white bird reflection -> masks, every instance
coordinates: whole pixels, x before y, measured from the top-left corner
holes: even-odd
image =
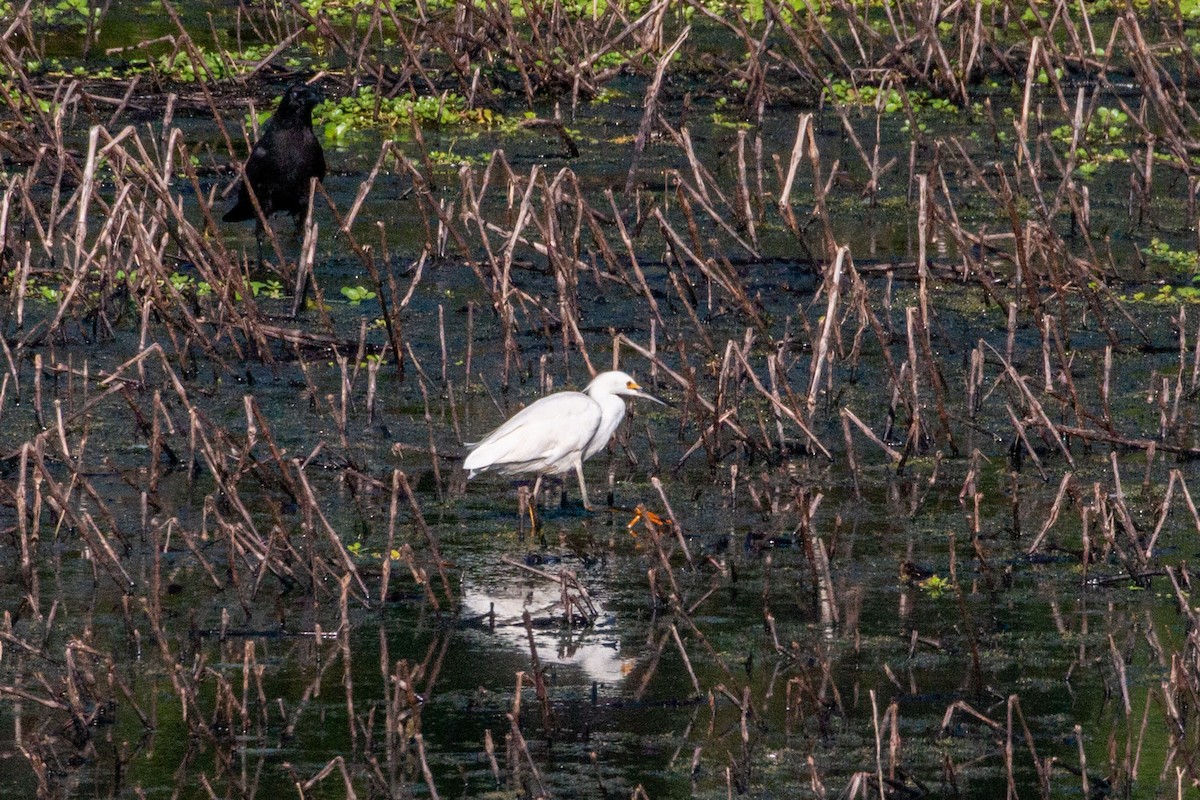
[[[462,597],[462,617],[483,626],[501,643],[528,656],[529,639],[522,616],[527,609],[532,622],[533,639],[542,665],[556,664],[579,667],[591,681],[606,684],[617,684],[633,670],[635,660],[621,657],[619,640],[612,615],[605,611],[603,604],[592,599],[597,612],[595,625],[571,629],[565,626],[560,588],[552,584],[523,584],[517,581],[509,585],[485,587],[468,582],[464,586]]]

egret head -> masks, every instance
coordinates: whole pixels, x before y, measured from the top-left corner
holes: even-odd
[[[587,387],[586,392],[594,397],[605,394],[610,394],[647,399],[665,406],[667,403],[643,391],[641,386],[627,373],[620,371],[609,371],[597,375]]]

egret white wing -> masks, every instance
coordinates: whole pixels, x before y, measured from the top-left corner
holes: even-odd
[[[494,468],[505,473],[531,472],[550,473],[565,471],[571,467],[593,436],[601,421],[601,410],[598,404],[585,394],[577,392],[562,392],[545,397],[531,404],[516,414],[479,442],[463,462],[463,467],[472,473]]]

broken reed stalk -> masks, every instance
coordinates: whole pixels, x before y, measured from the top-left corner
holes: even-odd
[[[837,315],[843,267],[849,253],[849,247],[839,247],[833,264],[825,274],[824,287],[827,298],[827,303],[821,335],[817,342],[810,372],[810,379],[807,397],[807,411],[810,419],[816,407],[816,396],[820,388],[823,367],[830,356],[830,338],[834,328]]]
[[[507,714],[510,724],[510,729],[507,736],[508,750],[508,763],[513,775],[514,781],[521,787],[525,783],[521,780],[522,768],[527,766],[539,796],[544,796],[545,789],[541,774],[520,728],[520,718],[521,696],[525,673],[519,670],[516,674],[516,686],[514,692],[512,710]]]
[[[557,575],[530,565],[518,561],[508,556],[501,556],[501,562],[556,584],[560,587],[560,596],[563,606],[564,622],[569,626],[573,624],[575,614],[579,613],[586,624],[590,625],[596,619],[598,612],[588,592],[579,582],[575,573],[569,570],[560,570]]]
[[[527,607],[522,612],[522,617],[529,649],[531,672],[533,678],[535,693],[541,713],[543,728],[548,733],[553,730],[553,717],[545,681],[545,677],[538,653],[532,625],[532,619]]]
[[[398,471],[396,478],[408,501],[414,523],[424,539],[432,557],[440,579],[445,599],[449,603],[454,603],[454,597],[445,567],[445,562],[441,555],[438,540],[425,521],[416,497],[404,473]]]
[[[667,68],[690,34],[691,26],[685,26],[676,39],[662,54],[655,59],[656,65],[654,76],[645,95],[643,115],[633,145],[633,152],[624,187],[624,197],[629,198],[635,197],[634,187],[636,182],[637,170],[641,155],[648,143],[657,114],[657,108],[662,84],[665,77]]]

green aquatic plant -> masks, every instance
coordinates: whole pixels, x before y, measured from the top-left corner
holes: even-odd
[[[782,23],[788,25],[803,24],[810,20],[815,20],[825,27],[834,23],[835,17],[829,14],[825,3],[810,4],[800,0],[783,0],[776,4],[773,11]],[[741,23],[758,24],[767,19],[765,0],[741,0],[741,2],[728,2],[724,0],[706,0],[704,6],[709,10],[724,16],[735,16]],[[882,27],[872,20],[872,27]]]
[[[276,279],[270,279],[266,281],[258,281],[252,280],[249,283],[253,296],[258,297],[264,297],[270,299],[282,299],[284,295],[282,282]]]
[[[1100,106],[1090,120],[1080,139],[1082,144],[1096,146],[1127,140],[1126,124],[1128,120],[1128,114],[1118,109]],[[1061,143],[1069,143],[1075,139],[1075,127],[1070,124],[1064,124],[1053,129],[1050,134],[1052,139]]]
[[[599,89],[595,95],[590,99],[589,103],[594,106],[605,105],[611,103],[617,98],[622,96],[622,92],[610,87],[605,87]]]
[[[1165,267],[1176,275],[1186,277],[1186,282],[1179,284],[1167,283],[1157,286],[1152,290],[1142,290],[1120,298],[1124,301],[1138,303],[1163,304],[1195,303],[1200,302],[1200,257],[1195,250],[1181,250],[1173,248],[1170,244],[1155,237],[1141,252],[1151,266]]]
[[[563,13],[573,18],[598,19],[610,13],[633,16],[641,14],[651,6],[650,0],[559,0],[556,6]],[[508,0],[508,11],[514,20],[525,20],[529,18],[528,10],[525,4],[519,0]],[[427,3],[428,6],[450,8],[454,6],[455,0],[436,0]],[[486,9],[488,4],[487,0],[473,0],[475,6]],[[681,8],[680,12],[689,19],[691,8]],[[762,0],[757,0],[760,6]]]
[[[354,558],[358,559],[380,561],[386,560],[383,552],[379,550],[366,550],[363,542],[360,540],[346,545],[346,549]],[[399,549],[392,548],[386,557],[387,560],[402,560],[404,556]]]
[[[137,62],[131,62],[124,71],[125,76],[154,70],[166,78],[184,83],[192,83],[201,78],[219,80],[246,74],[274,49],[270,44],[256,45],[247,45],[240,50],[217,52],[197,46],[200,62],[199,66],[190,51],[183,50],[161,56],[151,65],[139,66]],[[292,66],[301,66],[301,60],[289,57],[286,62]]]
[[[189,293],[193,293],[198,297],[205,297],[212,294],[212,288],[210,284],[204,281],[198,281],[190,275],[179,272],[173,272],[168,279],[173,288],[178,292],[182,294]]]
[[[938,599],[953,588],[953,584],[948,580],[937,575],[933,575],[929,577],[917,582],[917,586],[925,592],[933,599]]]
[[[348,301],[350,305],[358,306],[362,301],[376,298],[376,293],[369,289],[360,285],[351,287],[347,286],[341,288],[340,292]]]
[[[367,368],[373,366],[384,366],[387,362],[381,354],[366,354],[362,360],[358,364],[358,368]]]
[[[314,124],[321,126],[326,140],[332,143],[340,143],[353,131],[369,129],[406,130],[414,121],[420,126],[492,125],[502,119],[488,109],[470,109],[463,97],[450,93],[438,96],[403,95],[391,98],[380,97],[372,87],[363,87],[357,94],[322,103],[314,111]]]
[[[449,151],[433,150],[428,153],[431,162],[436,165],[441,166],[459,167],[465,165],[474,165],[483,164],[488,161],[489,157],[483,154],[467,155],[455,153],[451,150]]]
[[[33,13],[33,21],[57,27],[69,27],[80,26],[81,30],[86,30],[87,23],[92,13],[89,4],[89,0],[55,0],[45,3],[36,3],[31,6]],[[12,3],[0,3],[0,18],[11,19],[13,12]]]
[[[619,50],[610,50],[595,58],[592,62],[592,66],[598,70],[602,70],[622,66],[630,62],[627,54]]]
[[[1116,143],[1128,141],[1129,136],[1126,126],[1128,115],[1119,109],[1100,106],[1090,120],[1086,129],[1077,137],[1074,124],[1059,125],[1051,131],[1050,138],[1061,145],[1068,145],[1077,141],[1077,171],[1085,177],[1091,176],[1104,164],[1122,162],[1128,158],[1128,152]]]
[[[1140,251],[1152,262],[1165,265],[1177,272],[1196,272],[1200,267],[1200,257],[1195,250],[1176,250],[1169,244],[1153,236],[1149,245]]]
[[[94,80],[119,80],[150,72],[152,68],[150,62],[144,59],[136,58],[121,62],[102,65],[68,58],[49,57],[28,60],[22,65],[27,76],[44,76],[58,78],[74,78]],[[10,77],[13,72],[0,63],[0,76]]]
[[[1115,140],[1125,135],[1125,124],[1128,120],[1128,114],[1120,110],[1107,107],[1099,107],[1089,127],[1090,131],[1094,126],[1099,129],[1104,139],[1109,140]]]
[[[29,118],[32,114],[34,105],[44,114],[53,114],[54,104],[49,100],[39,97],[33,97],[20,90],[17,85],[8,81],[0,81],[0,93],[7,95],[7,102],[11,108],[20,110],[25,117]]]
[[[747,121],[738,119],[731,114],[730,108],[731,104],[727,97],[722,96],[716,99],[715,109],[710,118],[713,124],[719,127],[738,129],[749,129],[753,126]]]
[[[1120,296],[1121,300],[1127,302],[1166,305],[1176,305],[1182,303],[1200,303],[1200,278],[1195,278],[1193,283],[1179,286],[1167,284],[1157,287],[1153,292],[1139,291],[1127,296]]]
[[[357,16],[359,25],[364,26],[370,23],[372,13],[376,5],[375,0],[300,0],[299,6],[312,17],[323,16],[331,21],[341,24],[348,23]],[[454,0],[426,0],[423,5],[427,9],[454,8]],[[396,11],[403,11],[407,5],[411,10],[411,3],[404,3],[393,0],[391,4]],[[385,15],[380,24],[390,25],[390,19]]]
[[[841,105],[870,106],[881,106],[883,112],[888,114],[900,112],[905,109],[905,95],[896,88],[888,88],[885,94],[881,87],[867,84],[857,85],[843,79],[832,79],[824,93],[826,100]],[[914,113],[929,112],[950,115],[958,114],[960,107],[948,99],[935,97],[925,90],[913,90],[906,93],[908,102]]]
[[[875,105],[880,96],[880,88],[872,85],[865,85],[859,86],[840,78],[831,81],[824,93],[826,100],[842,105],[855,105],[866,106]],[[902,99],[898,91],[891,89],[884,106],[885,112],[892,112],[903,108]]]
[[[164,54],[154,64],[155,70],[169,79],[184,83],[196,82],[200,77],[216,80],[232,76],[236,70],[231,68],[231,64],[218,53],[199,47],[197,49],[202,63],[198,65],[189,51],[179,51],[172,54]]]
[[[830,80],[824,94],[827,101],[841,105],[874,107],[886,114],[903,113],[910,108],[912,114],[905,120],[900,129],[902,133],[927,132],[930,128],[930,122],[917,117],[935,115],[957,115],[960,110],[959,106],[946,98],[936,97],[924,90],[914,90],[903,93],[897,88],[884,88],[872,85],[857,85],[843,79]]]
[[[1044,85],[1050,84],[1049,75],[1046,70],[1044,68],[1040,69],[1036,78],[1037,83]],[[1056,81],[1061,80],[1064,74],[1062,69],[1056,67],[1053,72]],[[1031,13],[1029,10],[1025,13]]]
[[[1088,177],[1095,173],[1102,164],[1124,162],[1128,157],[1128,153],[1122,148],[1117,147],[1101,152],[1086,148],[1080,148],[1081,161],[1078,165],[1078,171],[1083,177]]]

